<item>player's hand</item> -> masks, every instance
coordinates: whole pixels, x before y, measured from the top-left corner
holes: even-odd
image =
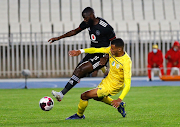
[[[55,37],[50,39],[47,41],[51,43],[50,44],[54,42],[55,41],[59,40],[59,38],[57,37]]]
[[[70,51],[69,52],[69,56],[77,56],[81,54],[81,51],[79,50],[72,50]]]
[[[100,63],[98,64],[102,65],[105,65],[107,63],[108,59],[109,56],[107,54],[107,56],[100,58]]]
[[[122,100],[119,98],[117,100],[113,100],[111,104],[113,107],[117,109],[119,106]]]

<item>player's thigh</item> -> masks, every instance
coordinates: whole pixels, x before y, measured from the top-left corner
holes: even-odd
[[[81,95],[81,99],[86,100],[86,99],[97,98],[98,97],[97,94],[98,88],[94,88],[96,89],[92,89],[87,91],[82,94]]]
[[[93,67],[93,71],[98,70],[105,66],[106,65],[108,61],[107,61],[105,65],[100,65],[99,62],[100,64],[100,60],[104,55],[101,53],[94,53],[96,54],[92,54],[90,60],[89,58],[89,63],[90,61]]]
[[[97,89],[98,87],[97,94],[98,98],[102,98],[106,96],[109,96],[110,94],[110,93],[107,87],[103,85],[103,82],[102,82],[98,85]]]
[[[75,69],[73,73],[77,76],[81,78],[82,77],[93,70],[92,64],[88,61],[87,61],[85,62],[84,62],[77,67]]]

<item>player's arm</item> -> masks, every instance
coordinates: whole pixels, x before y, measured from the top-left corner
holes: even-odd
[[[69,55],[72,56],[77,56],[81,54],[82,53],[91,53],[89,54],[98,53],[109,53],[110,49],[110,47],[105,48],[107,47],[103,47],[101,48],[89,48],[85,49],[75,50],[69,51]]]
[[[63,38],[69,37],[77,34],[83,30],[79,27],[66,33],[58,37],[55,37],[48,40],[48,42],[53,43],[55,41],[59,40]]]

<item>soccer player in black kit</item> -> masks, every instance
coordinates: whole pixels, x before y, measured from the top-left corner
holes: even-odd
[[[89,34],[91,41],[91,47],[99,48],[102,47],[107,47],[110,45],[110,41],[116,38],[113,28],[103,19],[98,17],[95,17],[94,12],[94,10],[90,7],[86,7],[82,12],[82,16],[84,19],[79,26],[79,27],[64,34],[58,37],[51,38],[48,42],[52,43],[63,38],[69,37],[77,34],[87,28],[89,32]],[[81,61],[77,66],[74,71],[72,76],[69,81],[61,92],[57,92],[53,90],[52,93],[55,98],[59,101],[61,101],[64,95],[73,87],[79,82],[80,78],[82,78],[86,76],[86,74],[90,73],[96,70],[98,70],[105,66],[108,61],[109,60],[104,60],[109,58],[107,58],[103,59],[104,54],[100,53],[95,53],[97,54],[87,54]],[[101,63],[100,61],[101,58]]]

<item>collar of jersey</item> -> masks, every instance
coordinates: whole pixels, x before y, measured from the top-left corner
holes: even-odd
[[[123,66],[123,64],[118,61],[111,53],[109,50],[109,55],[110,53],[111,57],[113,57],[116,61],[117,62]],[[124,53],[123,57],[125,55]],[[121,55],[121,57],[122,57],[122,56]]]

